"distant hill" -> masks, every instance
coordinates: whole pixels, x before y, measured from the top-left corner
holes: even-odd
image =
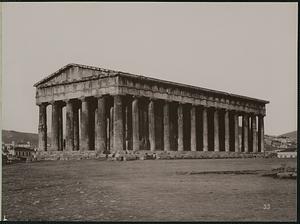
[[[2,142],[6,144],[12,143],[12,141],[15,141],[15,143],[24,142],[31,142],[32,145],[37,146],[38,146],[38,134],[34,133],[19,132],[10,130],[2,130]]]
[[[35,146],[38,146],[38,134],[34,133],[30,133],[14,131],[10,130],[2,130],[2,139],[3,143],[8,144],[13,142],[11,141],[15,141],[15,143],[24,142],[28,142],[28,141]],[[285,136],[293,139],[297,139],[297,131],[293,131],[293,132],[286,133],[279,136]],[[239,130],[240,134],[242,132],[242,128],[240,126]],[[50,142],[50,138],[48,137],[48,142]],[[49,132],[48,135],[49,136]]]
[[[294,132],[291,132],[280,135],[282,138],[282,136],[287,137],[294,139],[297,139],[297,131],[292,131]]]

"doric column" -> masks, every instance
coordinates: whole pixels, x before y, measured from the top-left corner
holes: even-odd
[[[243,130],[244,134],[243,138],[244,148],[244,152],[248,152],[249,151],[248,148],[248,120],[249,122],[248,114],[244,114],[243,117]]]
[[[190,111],[191,121],[191,151],[196,151],[196,108],[193,104]]]
[[[81,130],[80,145],[80,150],[84,151],[89,150],[90,143],[89,128],[89,114],[90,106],[88,100],[85,98],[82,99],[82,101],[80,125]]]
[[[229,152],[229,111],[227,110],[225,110],[224,118],[225,126],[225,151],[228,152]]]
[[[44,103],[39,105],[39,124],[38,128],[39,144],[38,150],[41,151],[47,151],[47,109],[47,104]]]
[[[96,129],[95,127],[96,134],[95,138],[96,142],[95,146],[95,150],[102,153],[106,150],[106,141],[107,143],[106,134],[106,98],[105,96],[101,96],[97,98],[97,115],[96,113],[97,118]]]
[[[164,151],[170,151],[170,126],[169,109],[169,102],[167,101],[165,101],[163,107],[163,116],[164,132]]]
[[[115,95],[114,98],[114,134],[113,147],[113,151],[117,152],[118,151],[122,151],[123,149],[124,138],[123,127],[123,121],[122,104],[122,100],[121,95]]]
[[[58,109],[58,137],[59,135],[58,139],[58,143],[59,147],[58,149],[59,151],[63,151],[64,144],[63,143],[63,115],[62,111],[63,107],[62,103],[60,103],[57,109]]]
[[[127,102],[126,103],[124,106],[125,112],[125,122],[124,120],[125,126],[125,149],[126,151],[129,150],[129,143],[130,139],[129,130],[129,106]],[[131,107],[131,104],[130,105]]]
[[[79,108],[77,104],[74,108],[73,117],[74,115],[73,119],[74,127],[74,150],[77,151],[79,150]]]
[[[59,126],[58,117],[59,107],[58,102],[53,102],[52,105],[52,132],[51,141],[51,150],[54,151],[58,151],[59,147],[59,134],[58,130]]]
[[[257,124],[256,119],[256,115],[252,115],[251,119],[252,125],[251,124],[252,132],[252,145],[253,151],[255,154],[258,150],[257,143],[257,132],[256,128]]]
[[[202,112],[203,120],[203,151],[208,151],[208,124],[207,111],[207,107],[203,107],[203,114]]]
[[[239,143],[238,152],[242,152],[242,133],[239,133],[238,140],[239,138]]]
[[[110,118],[109,114],[110,110],[108,110],[108,115],[106,119],[106,136],[107,142],[105,152],[107,152],[107,154],[110,150],[110,121],[109,116]]]
[[[249,113],[248,118],[248,152],[250,152],[252,148],[252,130],[251,128],[252,124],[251,120],[251,116]]]
[[[183,105],[180,103],[179,102],[177,111],[178,115],[178,151],[183,151]]]
[[[113,139],[114,133],[114,108],[112,105],[110,108],[110,117],[109,121],[110,125],[109,131],[110,141],[110,152],[114,151],[113,150],[113,145],[114,137]]]
[[[150,101],[148,107],[149,126],[149,135],[150,149],[151,151],[155,151],[155,118],[154,107],[154,103],[153,99],[150,99]]]
[[[258,118],[258,131],[259,139],[259,143],[258,143],[260,148],[260,152],[264,152],[264,117],[263,115],[259,115]]]
[[[133,151],[138,151],[140,149],[139,140],[139,111],[138,98],[136,97],[135,96],[132,102],[132,127],[133,145]]]
[[[219,118],[218,114],[219,116],[218,110],[219,109],[215,108],[214,113],[214,151],[218,152],[219,150]]]
[[[239,124],[238,115],[236,111],[234,114],[234,144],[235,152],[239,152]]]
[[[74,147],[74,123],[73,118],[74,120],[73,107],[73,103],[71,100],[67,100],[69,101],[66,101],[66,146],[65,150],[68,151],[73,151]]]

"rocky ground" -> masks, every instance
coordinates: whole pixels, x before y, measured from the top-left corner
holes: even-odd
[[[216,220],[235,221],[294,221],[296,217],[296,179],[273,178],[262,174],[285,171],[290,172],[286,167],[295,167],[296,159],[246,158],[242,159],[144,160],[124,161],[77,160],[67,161],[45,161],[7,165],[3,167],[2,194],[2,212],[7,220],[47,220],[126,221],[210,221]]]

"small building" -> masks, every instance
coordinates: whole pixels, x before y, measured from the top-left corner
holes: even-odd
[[[8,154],[14,156],[15,156],[15,151],[14,147],[10,147],[12,148],[8,148]]]
[[[297,149],[295,148],[288,148],[290,149],[285,149],[278,152],[277,153],[277,157],[280,158],[297,158]]]
[[[35,149],[23,147],[15,147],[15,156],[21,158],[25,158],[32,157],[35,151],[33,150]]]
[[[277,148],[281,148],[282,143],[278,140],[276,139],[274,140],[272,140],[271,146]]]
[[[16,147],[20,147],[27,148],[31,147],[31,143],[29,141],[27,142],[18,142],[16,145]]]

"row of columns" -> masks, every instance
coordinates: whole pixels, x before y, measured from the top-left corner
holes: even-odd
[[[124,129],[122,95],[115,95],[113,98],[113,107],[110,108],[109,113],[110,120],[107,123],[107,96],[101,96],[97,98],[96,111],[96,121],[92,121],[91,105],[86,98],[81,99],[81,118],[79,123],[79,111],[80,105],[71,100],[65,101],[66,109],[66,141],[65,150],[69,151],[76,150],[89,150],[93,141],[95,142],[95,150],[103,152],[107,149],[107,144],[113,145],[112,151],[119,151],[124,150],[124,136],[128,137],[128,120]],[[258,152],[258,143],[261,152],[264,152],[264,123],[263,116],[258,116],[258,131],[256,131],[256,115],[251,115],[251,128],[250,130],[252,137],[249,133],[249,114],[242,114],[242,143],[239,137],[239,112],[232,112],[233,116],[234,150],[236,152],[241,152],[243,147],[244,152],[249,152],[249,139],[251,136],[253,152]],[[51,150],[63,150],[62,115],[62,104],[55,101],[52,105],[52,123]],[[132,148],[135,152],[140,149],[139,98],[134,96],[131,103],[132,121]],[[163,150],[167,151],[171,151],[170,136],[170,102],[165,101],[163,105]],[[39,107],[39,147],[42,151],[47,149],[47,133],[46,104],[41,104]],[[155,101],[150,98],[148,106],[148,133],[150,148],[151,152],[155,150],[156,139],[155,128]],[[177,147],[178,151],[184,151],[184,133],[183,104],[179,103],[177,109],[177,126],[178,130]],[[197,151],[197,134],[199,134],[196,130],[196,106],[192,105],[190,112],[190,151]],[[202,107],[202,143],[203,151],[208,151],[208,143],[209,139],[208,134],[208,107]],[[214,151],[220,151],[219,128],[220,128],[219,109],[213,109]],[[224,131],[225,151],[230,152],[230,121],[229,110],[225,110],[224,115]],[[90,137],[91,125],[95,133],[95,140]],[[79,137],[79,127],[81,131],[80,140]],[[128,111],[126,107],[126,118]]]

